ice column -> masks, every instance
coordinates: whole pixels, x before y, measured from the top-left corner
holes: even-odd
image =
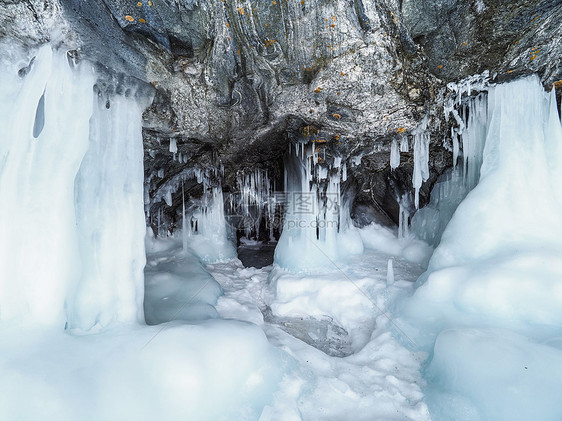
[[[69,327],[88,328],[97,324],[104,326],[115,320],[134,321],[142,319],[143,281],[143,270],[145,262],[144,243],[145,223],[143,207],[143,150],[141,117],[144,106],[148,104],[131,97],[112,96],[108,102],[100,97],[95,99],[93,112],[90,122],[90,145],[81,165],[75,184],[75,203],[80,245],[82,275],[67,303]]]
[[[33,56],[21,53],[21,61],[11,60],[0,64],[0,124],[3,129],[0,137],[0,320],[26,320],[32,323],[53,324],[62,327],[89,329],[95,325],[104,326],[113,321],[129,322],[140,320],[142,307],[144,250],[143,183],[141,121],[142,108],[133,98],[111,97],[110,106],[93,95],[94,73],[88,62],[75,63],[65,52],[56,52],[48,44],[33,53],[35,57],[27,74],[18,76],[20,66],[29,64]]]
[[[34,321],[64,323],[64,303],[70,282],[81,275],[81,269],[74,205],[74,180],[88,146],[89,120],[92,110],[92,96],[93,76],[91,68],[85,63],[71,68],[65,54],[53,54],[50,46],[45,46],[38,51],[28,74],[23,78],[18,77],[17,70],[11,63],[2,65],[1,78],[0,124],[2,128],[0,146],[0,320],[28,317]],[[36,123],[36,110],[41,109],[41,128]]]

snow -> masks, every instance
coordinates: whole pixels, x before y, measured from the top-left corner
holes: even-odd
[[[211,320],[188,324],[175,322],[165,328],[128,325],[113,327],[98,335],[76,336],[65,334],[58,330],[35,330],[19,327],[2,327],[3,340],[0,385],[0,411],[4,419],[108,420],[115,419],[175,419],[182,418],[202,420],[258,419],[263,407],[270,402],[277,384],[282,378],[283,368],[287,363],[281,352],[270,345],[262,331],[254,325],[239,322]]]
[[[208,270],[221,285],[224,291],[217,304],[217,310],[222,317],[250,321],[260,326],[272,344],[292,357],[293,364],[288,367],[271,404],[264,408],[260,420],[308,420],[317,419],[350,420],[393,419],[430,420],[421,389],[420,365],[427,357],[426,353],[409,351],[389,332],[400,328],[389,321],[387,312],[393,303],[411,292],[414,279],[422,272],[422,268],[399,257],[394,258],[395,283],[387,287],[386,272],[389,254],[370,250],[361,255],[351,256],[336,272],[323,274],[291,273],[274,266],[261,269],[245,268],[236,260],[206,266]]]

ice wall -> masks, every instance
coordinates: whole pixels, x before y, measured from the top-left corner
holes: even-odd
[[[295,144],[285,160],[285,175],[286,211],[282,233],[275,251],[275,263],[284,268],[292,270],[307,270],[334,269],[335,262],[349,255],[363,252],[363,243],[349,216],[349,202],[341,192],[342,170],[341,160],[336,160],[333,166],[318,165],[319,159],[312,144]]]
[[[404,311],[415,329],[410,332],[417,342],[433,347],[433,358],[428,369],[428,376],[435,390],[435,419],[455,419],[472,412],[475,419],[492,420],[560,419],[562,415],[560,399],[550,391],[562,388],[562,377],[558,368],[562,355],[559,337],[562,320],[562,221],[560,214],[562,195],[559,185],[562,178],[562,128],[557,113],[554,91],[545,94],[538,78],[534,76],[490,88],[486,112],[479,115],[485,123],[485,143],[479,183],[458,207],[446,229],[415,294]],[[478,108],[468,112],[478,116]]]
[[[95,74],[87,62],[76,63],[65,51],[55,51],[49,44],[34,52],[17,56],[12,52],[9,58],[1,62],[0,151],[0,320],[26,319],[32,322],[87,329],[97,324],[102,326],[116,320],[127,321],[139,320],[143,287],[142,269],[144,262],[143,238],[141,109],[132,98],[112,97],[110,107],[106,108],[93,93]]]

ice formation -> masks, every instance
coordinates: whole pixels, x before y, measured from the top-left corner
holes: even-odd
[[[276,212],[279,212],[284,202],[284,198],[275,191],[275,187],[269,178],[267,171],[259,168],[252,171],[237,174],[237,181],[238,191],[229,195],[227,211],[229,222],[236,228],[243,231],[246,240],[260,241],[260,239],[266,239],[259,235],[267,232],[267,240],[271,241],[275,241],[274,232],[276,225]]]
[[[397,168],[400,164],[400,148],[398,143],[396,139],[393,139],[391,146],[390,161],[391,170]]]
[[[127,88],[124,95],[107,94],[97,88],[95,72],[86,61],[76,63],[61,46],[59,51],[48,45],[14,60],[9,54],[0,57],[0,123],[3,129],[0,139],[0,319],[3,339],[0,373],[0,412],[5,419],[110,419],[121,418],[258,419],[265,405],[269,404],[283,373],[286,359],[280,351],[271,346],[262,330],[252,324],[221,320],[199,320],[218,316],[213,306],[222,290],[191,250],[184,251],[176,242],[174,251],[149,236],[150,264],[158,273],[148,271],[147,315],[151,324],[183,319],[160,328],[143,325],[143,283],[145,219],[143,212],[143,162],[141,116],[147,101]],[[206,245],[216,236],[224,239],[221,189],[209,184],[200,206],[188,214],[199,222],[189,235],[206,237]],[[17,71],[35,57],[28,73],[20,77]],[[169,189],[161,197],[170,196]]]
[[[558,186],[562,178],[562,129],[558,115],[554,91],[545,94],[538,78],[534,76],[489,88],[488,101],[478,100],[468,112],[480,121],[477,135],[468,138],[469,150],[478,150],[485,134],[485,142],[479,182],[458,207],[444,232],[439,246],[431,259],[428,272],[419,279],[420,286],[405,308],[405,313],[415,327],[424,333],[415,340],[430,347],[435,343],[428,374],[432,384],[432,398],[440,403],[435,408],[437,419],[457,419],[463,414],[472,413],[482,419],[499,420],[556,420],[562,418],[562,406],[554,391],[562,386],[562,377],[558,367],[562,358],[558,329],[562,321],[562,291],[560,287],[562,276],[562,219],[559,214],[562,203],[562,193]],[[477,173],[467,170],[467,179]]]
[[[236,251],[233,244],[228,235],[224,212],[224,203],[223,194],[221,186],[213,186],[204,190],[203,197],[199,200],[194,202],[193,211],[187,215],[187,231],[182,234],[187,236],[186,241],[197,256],[207,262],[212,262],[219,261],[236,257]]]
[[[172,195],[181,193],[182,201],[182,214],[177,216],[181,219],[182,231],[178,230],[183,240],[184,248],[190,248],[200,258],[207,262],[213,262],[232,258],[236,256],[236,251],[232,243],[225,218],[224,199],[221,185],[222,171],[220,166],[206,168],[194,167],[187,168],[163,183],[153,195],[152,201],[145,205],[147,216],[157,228],[157,235],[161,236],[174,235],[169,229],[170,221],[163,221],[161,211],[154,215],[150,215],[150,206],[163,200],[167,206],[172,206]],[[199,198],[185,198],[184,183],[193,180],[202,185],[203,195]]]
[[[411,222],[411,229],[418,237],[433,246],[438,246],[442,234],[457,207],[466,196],[477,184],[479,180],[487,128],[487,96],[484,92],[475,96],[467,98],[459,106],[461,110],[459,114],[454,107],[451,112],[458,116],[460,125],[452,130],[453,148],[453,167],[440,176],[433,188],[430,198],[430,203],[415,213]],[[462,146],[462,166],[457,166],[457,157],[460,152],[459,146]],[[459,95],[463,94],[462,90]]]
[[[336,261],[346,256],[362,252],[363,246],[361,239],[350,218],[348,199],[341,192],[341,161],[337,162],[338,166],[328,167],[320,164],[313,145],[297,143],[285,159],[285,190],[287,197],[287,206],[282,233],[275,251],[275,263],[284,268],[294,270],[304,270],[333,268]]]
[[[430,134],[427,130],[428,118],[426,117],[422,122],[419,127],[412,132],[414,144],[414,166],[412,179],[412,183],[414,187],[414,196],[415,208],[419,209],[419,191],[422,185],[429,177],[429,154]]]
[[[29,72],[23,77],[18,76],[18,62],[3,63],[1,124],[4,129],[0,146],[0,229],[2,236],[0,243],[0,320],[28,318],[39,323],[58,323],[71,328],[89,329],[96,325],[103,326],[115,321],[134,321],[142,319],[144,248],[139,241],[144,235],[144,218],[138,207],[143,201],[143,174],[141,124],[142,107],[129,98],[113,96],[108,110],[93,93],[94,77],[92,68],[85,62],[76,63],[63,51],[56,51],[46,44],[37,51]]]

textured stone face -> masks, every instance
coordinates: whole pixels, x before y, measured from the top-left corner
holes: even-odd
[[[560,78],[560,58],[562,51],[561,37],[562,3],[558,0],[531,1],[527,0],[510,1],[494,0],[476,0],[472,1],[454,0],[427,1],[423,0],[403,0],[401,8],[403,19],[412,37],[423,49],[428,59],[428,69],[438,77],[451,82],[488,69],[491,74],[497,73],[499,78],[512,78],[511,73],[520,73],[539,72],[545,85],[550,85]]]
[[[432,182],[453,160],[444,140],[451,124],[444,121],[442,107],[445,84],[488,69],[498,81],[537,71],[548,88],[562,77],[560,59],[562,51],[561,31],[562,7],[560,0],[527,1],[462,0],[347,0],[244,0],[102,0],[93,2],[80,0],[5,2],[4,3],[0,11],[0,43],[14,40],[29,47],[58,37],[84,58],[96,63],[100,74],[99,89],[110,92],[131,85],[154,94],[154,102],[144,113],[145,169],[149,195],[183,169],[195,165],[225,164],[225,188],[234,189],[236,171],[255,166],[269,169],[273,175],[281,173],[282,157],[291,141],[316,141],[328,163],[332,156],[362,157],[360,165],[350,165],[351,182],[358,193],[356,215],[363,219],[370,215],[394,223],[398,216],[397,196],[411,190],[412,154],[402,152],[400,168],[390,172],[389,161],[391,141],[407,134],[427,115],[432,136],[430,148],[430,178],[421,189],[421,205],[427,200]],[[183,158],[174,160],[169,150],[172,138]],[[175,197],[172,215],[180,199]],[[163,169],[163,179],[155,175]]]

